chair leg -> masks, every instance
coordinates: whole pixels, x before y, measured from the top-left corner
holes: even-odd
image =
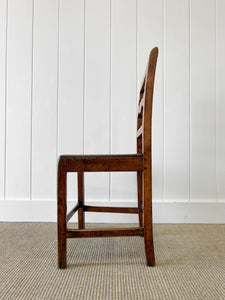
[[[142,227],[143,227],[143,207],[142,203],[143,200],[142,195],[143,197],[142,193],[143,189],[142,184],[142,172],[137,172],[137,181],[138,197],[138,208],[139,222],[139,226]]]
[[[84,204],[84,173],[82,172],[78,172],[78,200],[80,207],[78,210],[78,228],[80,229],[84,229],[85,227],[85,217],[83,208]]]
[[[152,187],[151,174],[151,170],[152,169],[148,168],[143,171],[144,181],[144,240],[145,244],[146,262],[148,266],[154,266],[155,264],[154,247],[153,240],[153,236],[152,215]]]
[[[58,187],[57,185],[58,194],[57,198],[58,198],[57,208],[58,212],[57,213],[58,233],[58,268],[62,269],[66,268],[66,216],[67,211],[66,194],[67,174],[64,169],[59,164],[58,171]]]

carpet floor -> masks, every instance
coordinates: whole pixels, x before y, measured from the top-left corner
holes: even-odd
[[[56,223],[0,223],[0,300],[11,299],[33,300],[50,299],[96,299],[103,300],[120,299],[127,300],[138,299],[142,300],[149,299],[199,299],[220,299],[225,300],[225,225],[216,225],[158,224],[154,225],[154,233],[156,266],[152,268],[145,265],[145,258],[143,237],[98,238],[90,239],[68,239],[67,261],[69,266],[64,270],[57,269],[57,254]]]

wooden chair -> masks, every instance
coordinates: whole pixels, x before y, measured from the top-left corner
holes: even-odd
[[[58,211],[58,267],[62,269],[66,267],[66,238],[114,237],[119,236],[144,236],[145,250],[147,266],[155,266],[153,238],[152,217],[152,181],[151,158],[151,138],[153,93],[155,72],[158,53],[158,47],[151,50],[146,71],[141,88],[138,108],[137,125],[137,153],[126,155],[63,155],[59,157],[58,166],[58,201],[57,205]],[[115,171],[137,171],[138,207],[107,207],[91,206],[85,205],[84,198],[84,172],[112,172]],[[101,212],[120,213],[139,214],[139,227],[125,228],[119,228],[85,229],[85,212]],[[72,210],[67,214],[66,190],[67,182],[67,172],[77,172],[78,176],[78,202]],[[76,211],[78,211],[78,229],[67,229],[67,223]]]

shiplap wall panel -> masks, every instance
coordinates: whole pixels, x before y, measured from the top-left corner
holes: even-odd
[[[216,59],[215,52],[215,0],[192,0],[190,10],[190,70],[191,74],[190,91],[190,116],[191,120],[190,126],[191,142],[190,157],[191,161],[190,168],[191,201],[211,201],[216,198],[216,100],[215,63]]]
[[[31,98],[32,68],[32,0],[8,0],[8,22],[7,45],[7,84],[6,123],[6,199],[30,199],[30,181],[31,133]]]
[[[217,49],[218,49],[216,54],[217,56],[216,66],[217,70],[217,126],[217,147],[218,145],[217,154],[218,181],[218,201],[224,201],[225,197],[225,1],[217,0]]]
[[[34,10],[34,26],[33,49],[33,107],[32,114],[33,118],[32,127],[32,199],[56,199],[56,170],[57,144],[57,102],[58,46],[58,0],[52,0],[46,1],[44,0],[35,1]]]
[[[4,179],[5,173],[5,120],[6,88],[5,90],[6,82],[6,57],[7,51],[6,49],[7,45],[6,41],[7,27],[7,0],[0,0],[0,67],[1,65],[0,72],[0,167],[1,165],[0,172],[0,200],[4,199],[5,177]]]
[[[58,155],[67,154],[83,154],[83,102],[84,56],[84,0],[70,1],[66,1],[60,1],[59,28],[59,67],[58,90]],[[76,187],[77,174],[73,173],[69,173],[67,176],[68,182],[68,198],[73,199],[77,194],[77,185]]]
[[[162,201],[163,197],[163,107],[163,35],[163,0],[139,0],[137,8],[137,18],[138,22],[137,31],[137,47],[138,53],[137,57],[138,67],[138,84],[137,88],[140,89],[141,81],[143,78],[150,51],[153,47],[158,46],[159,48],[159,53],[155,78],[154,98],[153,102],[152,131],[152,182],[153,190],[152,192],[154,201]]]
[[[165,69],[164,78],[164,143],[164,193],[165,201],[187,201],[189,198],[189,113],[189,0],[172,0],[170,1],[165,1],[164,14],[165,18],[164,23],[164,71]]]
[[[84,114],[84,154],[105,154],[109,153],[110,123],[110,0],[86,0],[85,4],[86,8],[85,19],[85,83]],[[109,173],[87,173],[85,176],[86,187],[85,185],[85,196],[87,200],[100,200],[109,201]]]
[[[127,0],[123,1],[117,0],[112,0],[112,16],[111,33],[112,37],[111,42],[111,53],[112,57],[111,72],[111,99],[112,103],[111,110],[111,152],[116,154],[121,153],[136,153],[136,87],[137,83],[136,73],[137,69],[136,62],[136,0]],[[111,173],[111,200],[114,201],[123,199],[132,200],[136,199],[136,173]]]
[[[13,200],[56,200],[57,154],[104,153],[136,153],[136,143],[135,139],[137,95],[150,51],[154,46],[160,47],[156,73],[153,110],[153,147],[152,151],[153,165],[153,201],[196,201],[225,202],[225,196],[225,117],[225,22],[225,0],[72,0],[0,0],[0,188],[0,199]],[[132,201],[136,199],[136,174],[105,174],[86,175],[87,186],[86,193],[88,200]],[[76,174],[68,174],[68,198],[74,198],[76,193]]]

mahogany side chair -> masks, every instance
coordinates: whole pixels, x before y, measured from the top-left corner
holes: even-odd
[[[63,155],[59,157],[58,164],[57,209],[58,213],[57,217],[58,233],[58,268],[63,269],[67,267],[66,256],[66,242],[68,238],[114,237],[121,236],[140,236],[144,237],[146,260],[148,266],[155,266],[153,236],[152,213],[152,175],[151,152],[152,107],[155,72],[158,54],[158,48],[156,47],[151,50],[146,71],[140,91],[137,119],[137,153],[125,155]],[[137,171],[138,207],[105,207],[85,205],[84,192],[84,172],[115,172]],[[138,214],[139,218],[139,227],[125,228],[112,228],[90,229],[85,229],[85,212],[101,212]],[[78,180],[78,201],[74,208],[67,214],[67,193],[66,189],[67,183],[67,172],[77,172]],[[76,211],[78,211],[78,229],[67,229],[67,223]]]

